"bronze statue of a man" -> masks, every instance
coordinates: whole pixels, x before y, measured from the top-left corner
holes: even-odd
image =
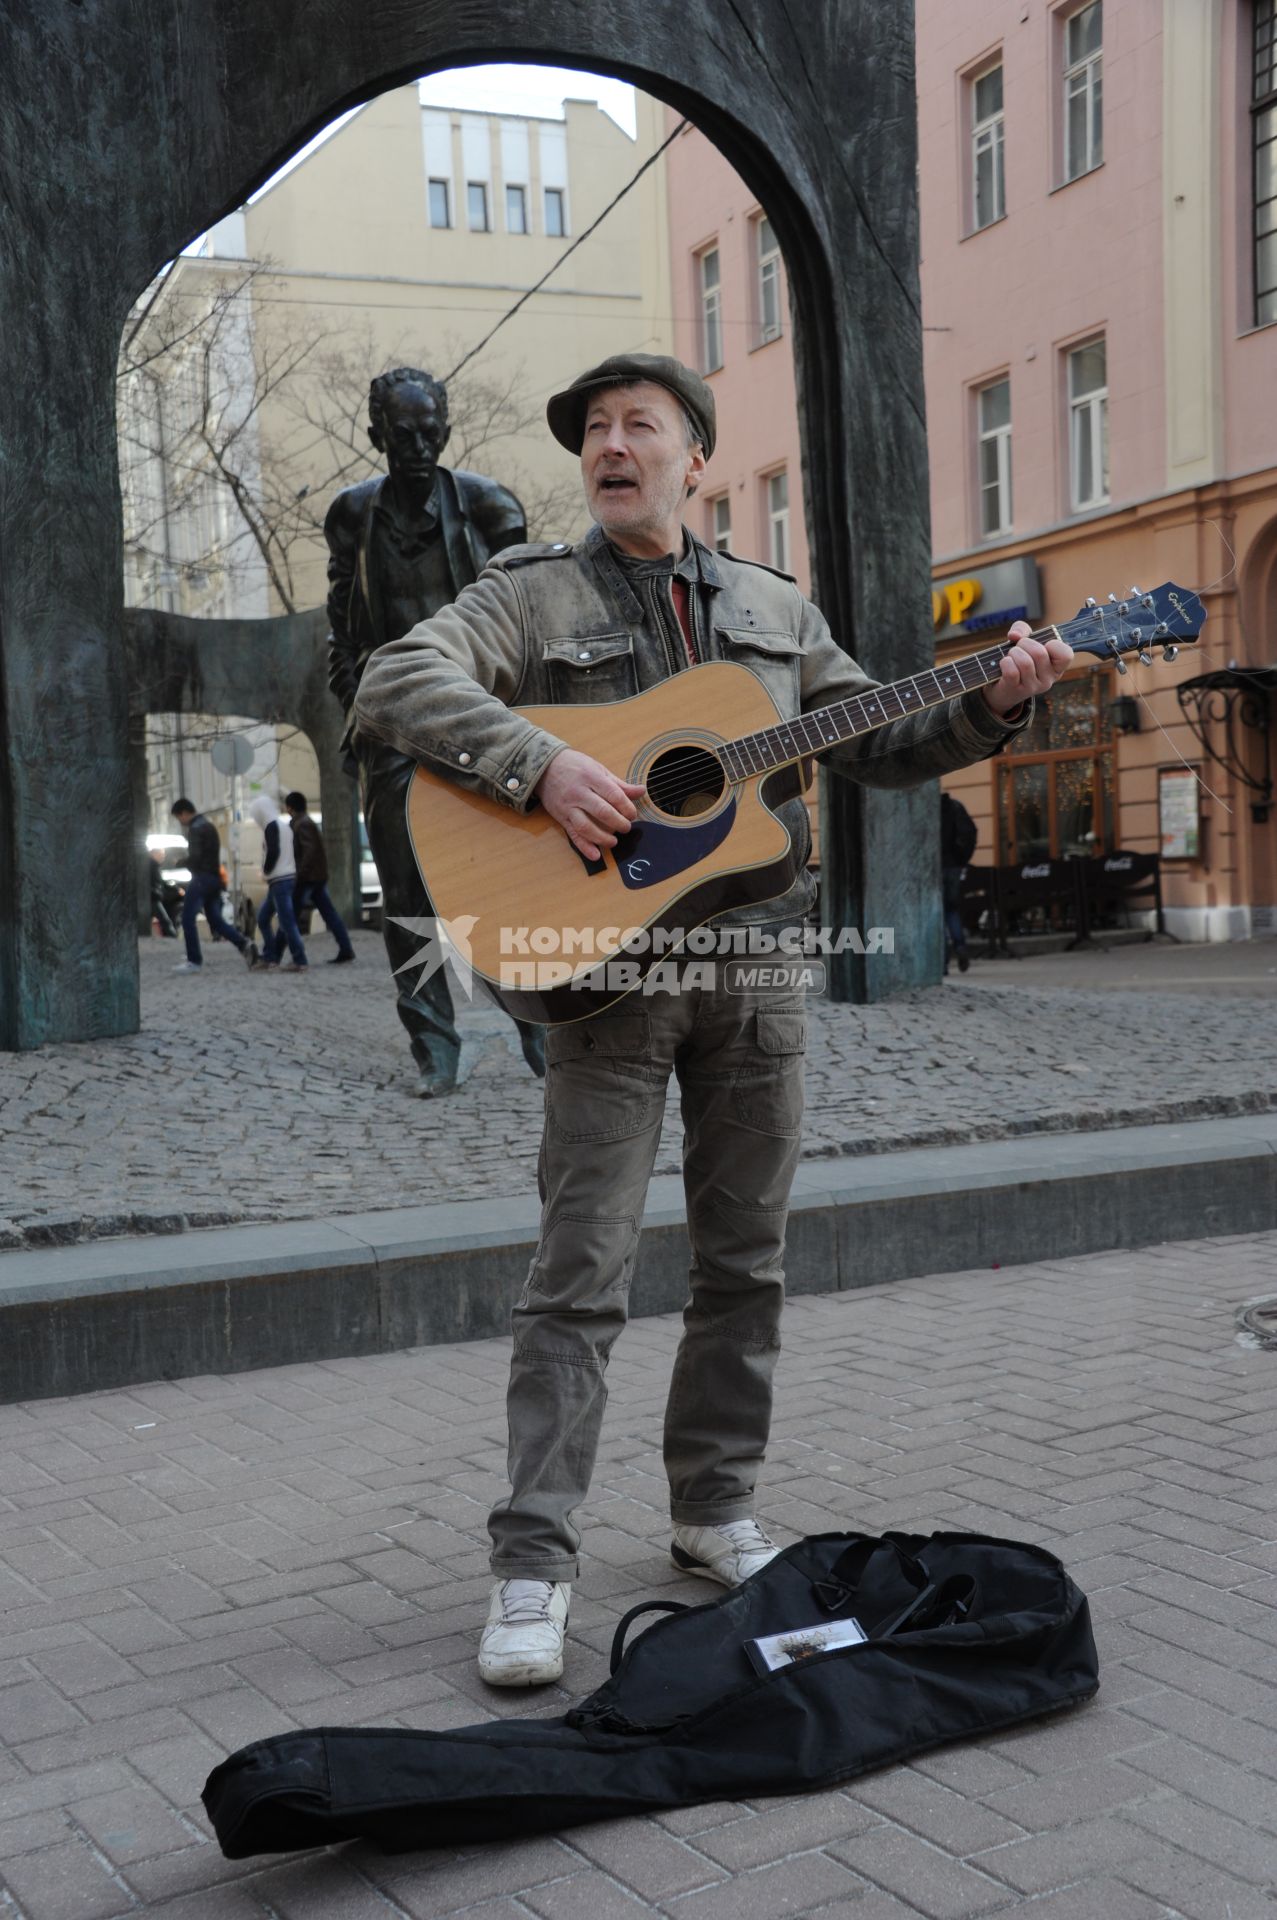
[[[324,528],[329,550],[329,684],[349,716],[368,655],[452,602],[462,587],[474,581],[491,556],[527,539],[523,508],[512,493],[486,476],[438,465],[450,433],[445,385],[420,369],[399,367],[372,380],[369,397],[369,437],[386,457],[388,472],[341,491],[329,507]],[[406,796],[416,762],[388,746],[362,737],[348,725],[346,766],[359,777],[369,843],[383,889],[383,937],[398,982],[398,1011],[420,1073],[419,1091],[426,1098],[449,1093],[456,1084],[460,1042],[444,969],[412,988],[404,968],[421,946],[420,937],[395,921],[433,916],[406,828]],[[542,1029],[519,1022],[523,1054],[535,1073],[544,1074]]]

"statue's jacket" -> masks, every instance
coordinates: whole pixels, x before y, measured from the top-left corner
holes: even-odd
[[[329,684],[345,711],[350,709],[368,656],[378,647],[397,636],[388,625],[376,568],[370,564],[374,524],[387,484],[387,476],[379,474],[345,489],[332,500],[323,528],[328,546]],[[437,468],[436,494],[439,528],[452,595],[476,580],[488,560],[504,547],[523,541],[525,530],[523,507],[511,492],[485,476],[462,469]]]
[[[358,735],[378,740],[518,812],[536,804],[534,789],[548,763],[567,744],[512,708],[618,701],[648,688],[688,666],[665,576],[625,565],[596,524],[580,543],[512,547],[499,554],[451,604],[370,655],[354,703]],[[877,686],[835,642],[822,615],[787,574],[710,549],[691,534],[677,570],[689,583],[690,614],[698,661],[728,660],[754,670],[786,720]],[[997,718],[978,691],[896,720],[817,757],[858,781],[880,787],[909,787],[990,756],[1031,720],[1032,702],[1010,724]],[[805,872],[789,895],[729,917],[784,924],[800,922],[810,903],[812,884]],[[808,816],[796,783],[776,810],[801,847],[809,842]]]

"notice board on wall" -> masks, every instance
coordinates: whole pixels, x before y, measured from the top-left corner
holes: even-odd
[[[1168,860],[1195,860],[1201,857],[1200,787],[1196,774],[1189,768],[1164,768],[1159,770],[1158,784],[1159,832],[1161,858]]]

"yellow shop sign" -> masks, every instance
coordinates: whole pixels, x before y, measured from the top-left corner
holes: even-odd
[[[1027,556],[993,563],[960,577],[933,581],[932,594],[933,619],[937,640],[948,640],[1005,628],[1018,618],[1033,620],[1042,615],[1041,591],[1036,562]]]
[[[932,591],[933,622],[937,629],[946,626],[961,626],[984,595],[980,580],[973,578],[965,578],[950,582]]]

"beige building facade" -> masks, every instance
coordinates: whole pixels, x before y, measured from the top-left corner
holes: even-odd
[[[254,299],[254,339],[318,343],[298,375],[261,409],[262,458],[301,478],[308,460],[320,485],[314,520],[321,525],[325,496],[381,465],[366,439],[366,395],[369,378],[393,365],[414,364],[449,380],[453,437],[444,462],[490,473],[525,499],[532,537],[555,538],[583,530],[586,522],[575,465],[547,432],[544,400],[583,368],[615,351],[669,349],[669,259],[663,160],[629,185],[663,138],[658,104],[638,95],[635,140],[590,100],[566,100],[562,120],[424,107],[412,85],[385,94],[361,110],[307,158],[210,238],[217,258],[236,245],[270,269]],[[299,605],[318,604],[327,592],[322,541],[298,541],[293,576]],[[503,316],[549,273],[549,281],[506,321]]]
[[[620,350],[671,350],[670,256],[663,157],[640,173],[665,137],[663,108],[639,93],[633,139],[591,100],[566,99],[561,118],[425,107],[414,84],[386,93],[359,110],[248,205],[224,219],[173,269],[163,298],[132,345],[121,386],[121,444],[130,602],[206,617],[257,617],[322,605],[327,591],[323,519],[333,494],[383,467],[367,436],[367,390],[373,375],[405,363],[448,379],[453,432],[444,462],[492,474],[524,500],[531,538],[572,537],[587,525],[576,464],[548,434],[544,400],[590,364]],[[179,779],[230,838],[233,790],[208,759],[209,742],[228,725],[198,716],[160,716],[149,725],[152,823],[162,828]],[[303,737],[258,731],[243,793],[295,786],[317,792],[315,759]]]

